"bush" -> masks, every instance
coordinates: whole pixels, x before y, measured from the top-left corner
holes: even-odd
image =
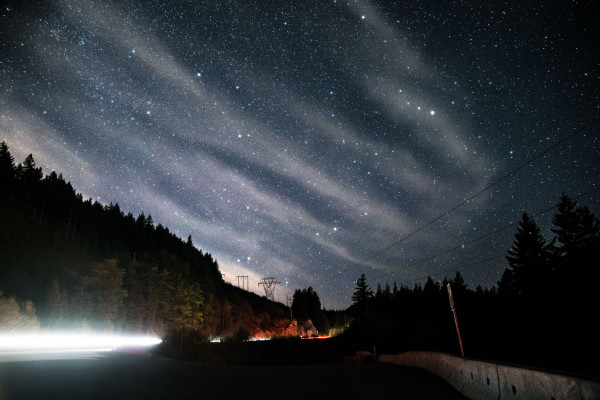
[[[0,290],[0,329],[4,331],[27,330],[38,330],[40,326],[37,316],[35,307],[32,301],[28,300],[20,304],[12,297],[4,297],[2,292]]]
[[[239,343],[244,342],[250,340],[251,336],[251,334],[249,330],[245,327],[240,327],[231,335],[225,338],[225,342],[235,343]]]

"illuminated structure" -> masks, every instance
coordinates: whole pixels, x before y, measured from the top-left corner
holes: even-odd
[[[274,301],[274,291],[277,284],[281,283],[275,279],[277,278],[271,277],[265,277],[267,278],[262,278],[258,285],[261,286],[261,284],[264,288],[267,299]]]

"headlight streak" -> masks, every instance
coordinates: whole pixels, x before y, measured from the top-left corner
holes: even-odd
[[[17,352],[33,353],[56,352],[103,351],[111,351],[121,348],[147,348],[158,344],[162,342],[161,338],[149,336],[136,336],[100,334],[51,333],[11,333],[9,334],[0,334],[0,358],[4,354],[9,354]]]

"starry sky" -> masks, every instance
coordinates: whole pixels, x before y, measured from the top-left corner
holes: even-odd
[[[0,141],[6,141],[17,163],[31,153],[45,172],[60,171],[84,197],[119,205],[124,212],[145,213],[184,239],[191,233],[195,246],[215,256],[226,281],[237,284],[237,276],[247,275],[250,290],[263,293],[257,282],[264,276],[280,280],[274,297],[282,303],[295,289],[313,286],[327,309],[349,306],[357,277],[364,272],[371,286],[395,282],[408,285],[423,283],[428,274],[438,281],[460,270],[470,287],[495,285],[507,264],[503,256],[512,243],[517,223],[524,211],[533,216],[547,236],[553,210],[540,213],[557,203],[563,191],[597,213],[600,209],[600,141],[598,133],[600,110],[600,46],[593,38],[600,33],[591,2],[563,1],[518,2],[418,1],[108,1],[5,1],[0,12]],[[566,140],[510,176],[505,176],[568,136]]]

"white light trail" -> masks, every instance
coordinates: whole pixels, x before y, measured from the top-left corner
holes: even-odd
[[[118,348],[137,347],[150,347],[162,342],[161,338],[149,336],[133,336],[98,334],[79,334],[47,333],[25,334],[12,333],[10,334],[0,334],[0,357],[3,353],[10,352],[28,352],[63,351],[67,352],[78,351],[111,351]]]

